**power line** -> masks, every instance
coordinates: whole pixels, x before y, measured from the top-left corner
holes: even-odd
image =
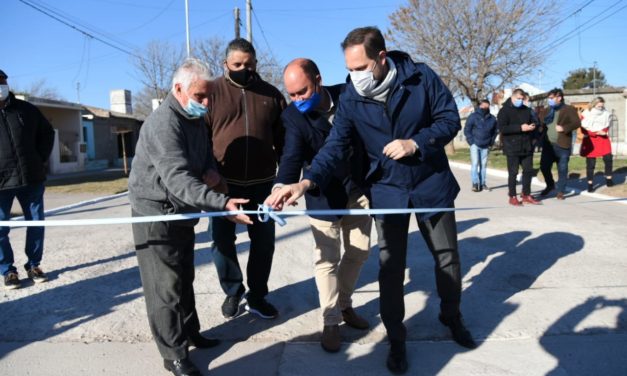
[[[102,38],[106,39],[111,42],[130,50],[134,50],[138,47],[110,33],[76,17],[60,9],[46,3],[40,0],[27,0],[32,4],[62,19],[71,24],[78,26],[94,35],[98,35]]]
[[[343,11],[366,10],[374,9],[391,8],[396,7],[393,5],[379,5],[377,6],[370,6],[348,7],[331,7],[323,8],[319,7],[311,8],[301,8],[303,7],[295,8],[262,8],[258,11],[265,12],[293,13],[312,12],[320,12]]]
[[[119,33],[120,34],[125,34],[127,33],[136,31],[148,25],[156,20],[164,14],[171,6],[174,2],[176,0],[172,0],[154,16],[147,21],[137,26],[123,32]]]
[[[277,60],[269,43],[267,39],[264,31],[256,15],[256,13],[254,10],[252,11],[254,19],[258,26],[261,32],[263,38],[267,46],[271,56],[273,60]]]
[[[130,56],[133,56],[142,59],[142,57],[134,53],[116,45],[112,43],[78,27],[64,20],[29,2],[25,0],[17,0],[28,6],[63,24],[88,37],[98,41],[108,46],[124,53]]]
[[[620,8],[615,12],[605,17],[593,24],[583,29],[582,27],[594,21],[599,17],[616,7],[620,3],[624,0],[619,0],[608,7],[585,22],[577,26],[577,27],[551,42],[546,46],[540,49],[540,53],[544,53],[566,41],[578,35],[577,32],[585,31],[592,27],[596,25],[600,22],[614,15],[627,6],[624,6]]]

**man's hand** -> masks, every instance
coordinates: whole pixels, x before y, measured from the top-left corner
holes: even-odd
[[[248,199],[232,198],[227,201],[225,208],[226,211],[235,211],[240,210],[240,205],[250,202]],[[243,214],[236,214],[238,215],[227,216],[226,218],[231,221],[235,223],[240,224],[252,225],[253,223],[247,215]]]
[[[524,132],[529,132],[534,130],[535,128],[535,124],[526,124],[526,123],[521,125],[521,130]]]
[[[389,143],[385,146],[383,150],[383,154],[390,158],[394,160],[398,160],[405,157],[411,156],[415,154],[417,150],[417,148],[413,140],[410,139],[406,140],[398,139]]]
[[[296,200],[304,195],[304,194],[311,186],[311,181],[307,179],[303,179],[301,182],[281,187],[273,190],[270,196],[266,199],[264,203],[270,206],[275,210],[282,210],[285,205],[296,205]]]
[[[556,131],[558,132],[562,132],[563,134],[564,130],[563,126],[559,125],[556,125]]]

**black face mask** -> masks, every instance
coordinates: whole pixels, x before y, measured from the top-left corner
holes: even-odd
[[[241,86],[245,86],[250,83],[253,77],[253,73],[251,70],[247,69],[243,69],[238,71],[234,71],[228,70],[227,72],[228,78],[235,83]]]

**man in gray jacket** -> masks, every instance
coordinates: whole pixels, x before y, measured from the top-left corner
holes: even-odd
[[[207,211],[236,210],[248,200],[230,198],[215,191],[205,183],[215,167],[210,138],[203,117],[206,111],[213,84],[209,68],[199,60],[188,58],[174,74],[172,89],[160,107],[147,118],[141,130],[129,180],[129,194],[133,217]],[[194,227],[198,219],[178,221],[133,224],[133,234],[151,331],[164,362],[164,367],[175,375],[200,375],[199,371],[188,358],[188,345],[203,348],[217,346],[218,340],[205,338],[199,334],[200,326],[195,307],[193,284],[194,276],[194,250],[195,238]],[[236,223],[251,224],[250,218],[244,214],[227,218]]]

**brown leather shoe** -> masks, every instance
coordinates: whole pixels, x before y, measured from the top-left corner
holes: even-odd
[[[509,199],[509,204],[515,206],[522,206],[522,202],[519,201],[516,196],[511,196]]]
[[[339,352],[341,345],[341,339],[339,331],[339,325],[325,325],[322,332],[321,339],[321,345],[324,350],[328,352]]]
[[[556,199],[559,200],[565,200],[565,196],[563,192],[558,192],[556,196]]]
[[[534,198],[532,195],[523,195],[525,194],[521,195],[522,201],[523,204],[542,205],[542,203]]]
[[[352,307],[349,307],[342,311],[342,316],[345,323],[349,326],[356,329],[368,329],[369,325],[368,321],[362,317],[358,315]]]

